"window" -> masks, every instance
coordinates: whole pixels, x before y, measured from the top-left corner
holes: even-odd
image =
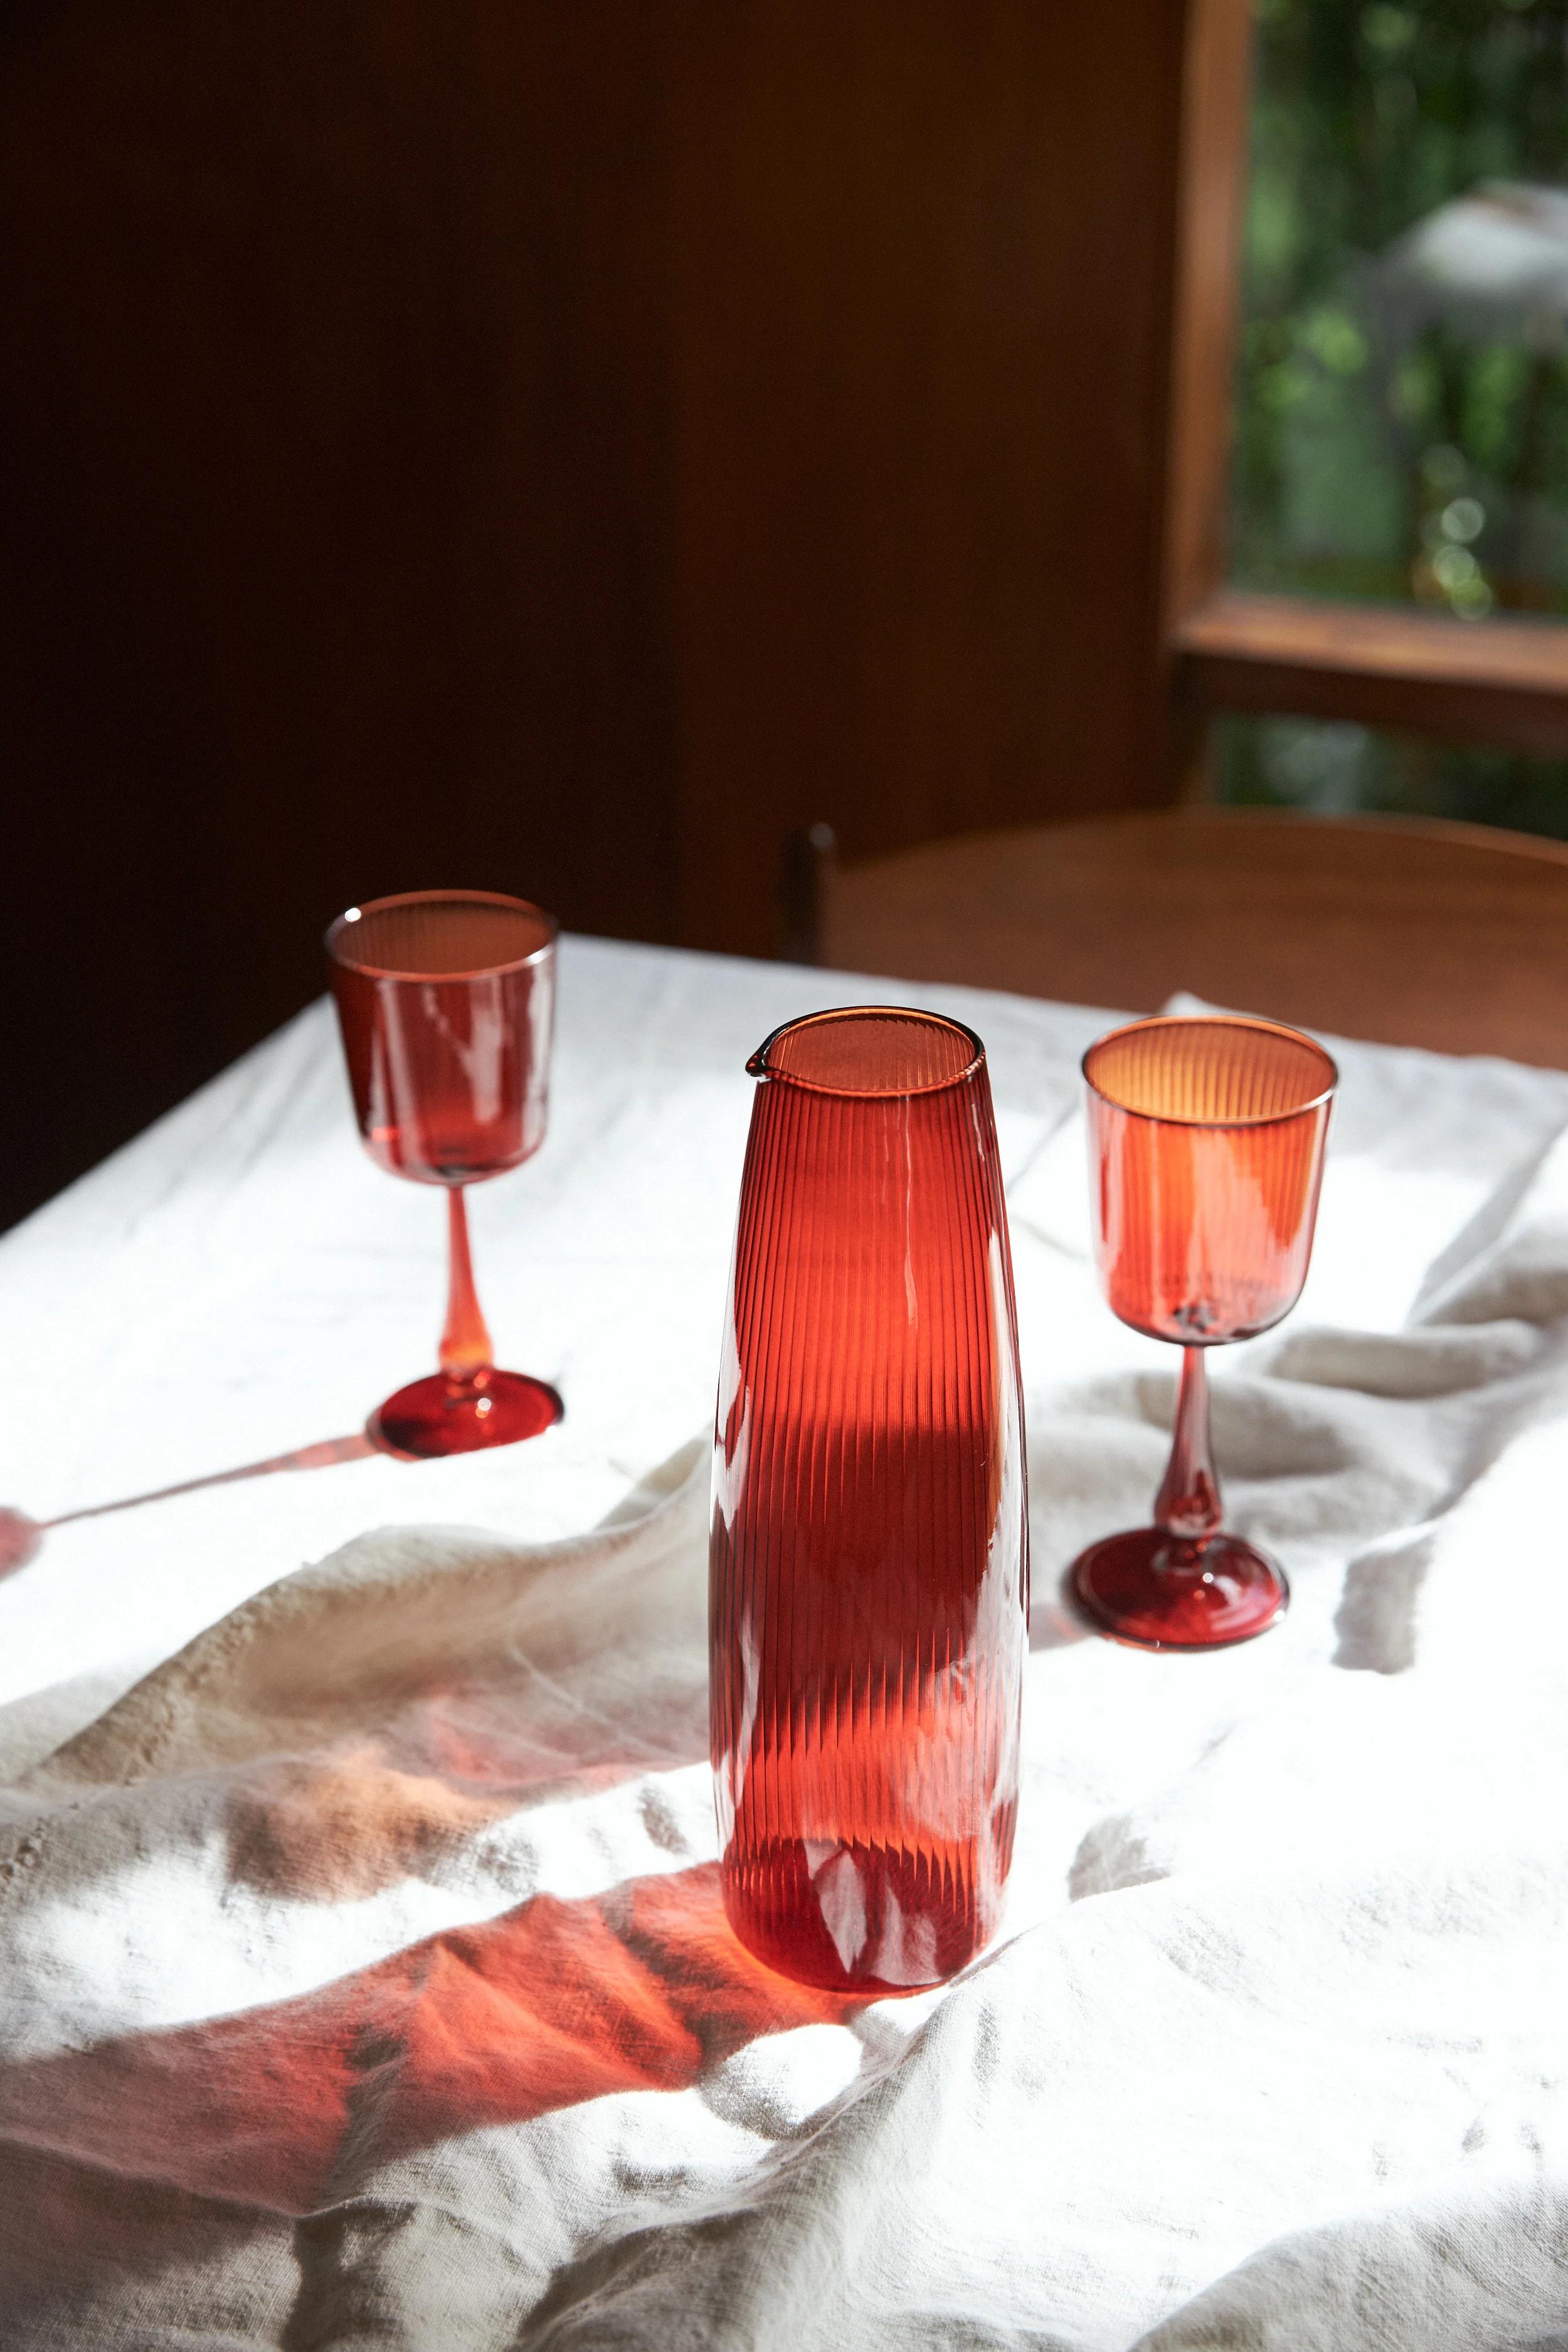
[[[1296,807],[1326,814],[1372,812],[1445,817],[1568,838],[1568,761],[1533,758],[1496,746],[1436,741],[1406,733],[1374,730],[1345,721],[1223,716],[1215,722],[1214,774],[1217,799],[1234,804]]]
[[[1179,331],[1167,610],[1185,705],[1201,719],[1230,712],[1218,731],[1209,782],[1226,797],[1330,807],[1412,808],[1568,833],[1568,0],[1193,0],[1185,111],[1183,310]]]

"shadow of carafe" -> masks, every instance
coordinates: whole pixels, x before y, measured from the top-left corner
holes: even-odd
[[[849,2022],[868,2000],[802,1987],[769,1969],[737,1941],[723,1914],[716,1864],[631,1879],[585,1899],[541,1893],[499,1918],[449,1928],[314,1990],[273,2003],[0,2067],[0,2150],[66,2160],[187,2193],[303,2216],[355,2195],[379,2168],[411,2153],[627,2091],[679,2091],[699,2083],[754,2040],[806,2024]]]

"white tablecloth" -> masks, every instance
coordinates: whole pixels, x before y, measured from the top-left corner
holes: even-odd
[[[1234,1521],[1285,1557],[1296,1603],[1278,1634],[1216,1658],[1147,1658],[1084,1637],[1058,1602],[1059,1570],[1088,1535],[1143,1517],[1163,1459],[1173,1364],[1110,1318],[1089,1268],[1075,1061],[1102,1016],[948,989],[911,992],[968,1018],[987,1039],[1011,1191],[1033,1480],[1036,1599],[1019,1853],[1004,1938],[945,1994],[854,2008],[799,1992],[745,1959],[717,1913],[702,1709],[703,1461],[753,1046],[791,1013],[894,991],[795,971],[568,940],[550,1141],[533,1166],[473,1196],[477,1265],[500,1356],[560,1385],[568,1420],[534,1445],[442,1465],[337,1458],[61,1525],[0,1595],[0,2342],[29,2347],[1448,2347],[1568,2345],[1568,2034],[1563,1993],[1568,1646],[1562,1439],[1568,1366],[1568,1076],[1350,1047],[1313,1276],[1291,1324],[1217,1366],[1215,1430]],[[269,1457],[332,1455],[380,1393],[431,1361],[443,1286],[440,1203],[376,1173],[356,1148],[328,1014],[319,1006],[0,1244],[5,1498],[42,1518]]]

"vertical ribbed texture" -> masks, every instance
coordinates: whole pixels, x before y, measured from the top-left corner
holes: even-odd
[[[1213,1017],[1151,1021],[1113,1034],[1090,1049],[1084,1066],[1089,1084],[1089,1139],[1100,1264],[1111,1307],[1123,1321],[1155,1337],[1191,1343],[1236,1339],[1264,1330],[1288,1312],[1302,1287],[1310,1252],[1335,1066],[1322,1048],[1295,1032],[1257,1022]]]
[[[1011,1853],[1016,1799],[1019,1707],[1027,1619],[1026,1507],[1011,1271],[988,1082],[965,1033],[946,1023],[871,1015],[837,1016],[817,1056],[799,1046],[805,1023],[770,1043],[769,1070],[826,1071],[854,1093],[770,1075],[758,1088],[743,1179],[717,1430],[710,1592],[712,1744],[728,1910],[738,1934],[773,1966],[816,1985],[903,1988],[940,1981],[971,1958],[992,1932]],[[878,1079],[930,1090],[876,1094]]]

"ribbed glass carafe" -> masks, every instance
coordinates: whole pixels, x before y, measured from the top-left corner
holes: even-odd
[[[736,1932],[757,1955],[796,1979],[839,1990],[905,1990],[943,1980],[974,1956],[994,1930],[1011,1857],[1016,1806],[1020,1696],[1028,1611],[1026,1473],[1009,1244],[984,1047],[971,1031],[932,1014],[871,1007],[814,1015],[774,1032],[747,1066],[759,1081],[744,1170],[717,1416],[710,1564],[711,1730],[726,1907]]]

